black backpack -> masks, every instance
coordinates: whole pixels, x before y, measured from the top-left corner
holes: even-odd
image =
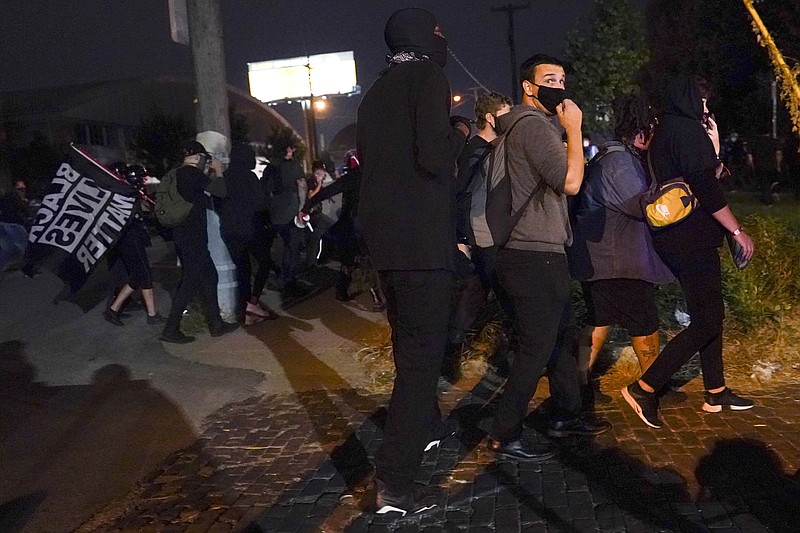
[[[512,212],[512,193],[508,167],[508,149],[505,141],[507,136],[520,121],[531,114],[524,113],[509,125],[508,130],[491,142],[489,149],[480,162],[475,165],[468,189],[471,195],[470,214],[470,225],[476,245],[483,248],[496,246],[500,247],[504,246],[533,198],[545,185],[544,180],[540,180],[522,207],[516,213]]]

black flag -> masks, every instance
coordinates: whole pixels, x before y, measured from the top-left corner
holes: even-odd
[[[62,279],[69,290],[74,293],[81,288],[104,253],[113,247],[131,218],[137,198],[136,190],[77,148],[72,146],[66,161],[60,165],[47,191],[29,234],[29,243],[26,253],[26,263],[40,265],[50,269]]]

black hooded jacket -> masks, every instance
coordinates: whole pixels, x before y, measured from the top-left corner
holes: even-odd
[[[220,216],[222,233],[224,237],[229,238],[233,237],[244,241],[252,239],[257,233],[258,227],[262,219],[262,212],[267,209],[265,189],[253,171],[256,162],[253,148],[245,144],[237,144],[232,147],[229,166],[224,175],[228,192],[228,196],[222,201],[218,211]]]
[[[379,270],[399,270],[454,269],[455,229],[455,160],[465,144],[465,136],[451,127],[449,121],[450,89],[441,67],[431,59],[395,64],[387,69],[365,94],[358,111],[357,142],[363,171],[358,218],[375,268]],[[385,37],[392,52],[410,51],[420,55],[435,56],[435,34],[436,20],[424,9],[405,9],[394,14],[386,26]]]
[[[723,190],[714,173],[719,163],[711,141],[701,123],[703,112],[702,98],[694,78],[687,77],[671,82],[667,91],[663,118],[654,135],[650,148],[650,157],[656,180],[659,184],[680,176],[688,183],[699,202],[701,208],[682,222],[653,233],[653,242],[657,252],[680,253],[717,247],[722,244],[724,230],[711,214],[727,206]]]

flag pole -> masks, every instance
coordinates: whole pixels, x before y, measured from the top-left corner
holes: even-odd
[[[144,200],[154,205],[155,201],[143,191],[140,190],[132,185],[126,180],[109,169],[83,150],[77,147],[74,143],[70,143],[70,147],[92,163],[97,167],[116,180],[132,187],[136,190],[138,195]]]

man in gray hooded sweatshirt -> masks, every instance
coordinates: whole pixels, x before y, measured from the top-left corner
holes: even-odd
[[[436,387],[446,345],[453,286],[456,246],[455,192],[454,164],[466,141],[466,133],[451,126],[449,116],[450,88],[443,72],[447,51],[445,40],[433,15],[423,9],[401,9],[391,16],[385,28],[385,39],[390,49],[389,66],[366,93],[358,110],[357,141],[363,172],[358,218],[374,265],[378,271],[387,301],[387,315],[391,326],[396,374],[382,444],[375,458],[376,511],[381,514],[393,511],[402,515],[418,513],[436,506],[436,498],[414,483],[425,450],[437,444],[445,436],[436,399]]]

